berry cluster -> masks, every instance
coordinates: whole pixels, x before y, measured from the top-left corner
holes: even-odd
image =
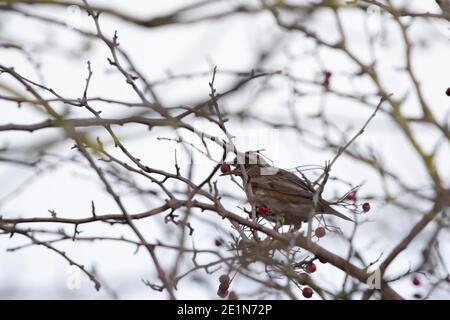
[[[345,196],[345,200],[351,201],[352,202],[356,202],[357,200],[357,196],[356,191],[352,191]],[[362,204],[362,211],[366,213],[370,211],[371,207],[371,206],[369,202],[366,202]]]
[[[311,261],[305,264],[303,268],[307,273],[314,273],[317,269],[317,268],[316,264]],[[302,290],[302,295],[306,298],[311,298],[313,294],[313,291],[311,287],[305,286]],[[305,273],[301,273],[300,276],[305,275],[306,275]]]

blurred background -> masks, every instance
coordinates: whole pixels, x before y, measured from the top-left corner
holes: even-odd
[[[150,83],[152,93],[139,83],[151,101],[157,101],[173,114],[208,101],[213,67],[218,66],[214,85],[220,96],[219,104],[238,150],[261,150],[277,167],[289,169],[299,166],[320,165],[333,158],[339,146],[356,134],[373,112],[381,93],[392,94],[361,136],[335,164],[324,195],[328,200],[339,198],[352,188],[360,185],[357,195],[360,202],[370,201],[371,212],[357,217],[359,226],[351,241],[357,255],[349,257],[357,265],[378,264],[434,204],[439,190],[450,189],[449,98],[445,93],[450,84],[449,21],[434,0],[380,1],[401,14],[395,15],[368,1],[359,1],[354,6],[341,1],[178,0],[166,1],[108,1],[90,0],[89,5],[102,12],[99,19],[103,34],[111,40],[116,30],[120,46],[141,76]],[[89,61],[93,72],[89,87],[89,98],[100,97],[90,103],[105,118],[124,118],[135,115],[153,117],[153,111],[139,104],[139,98],[122,76],[106,59],[112,56],[106,44],[97,37],[93,18],[88,16],[81,1],[0,1],[0,65],[10,67],[28,79],[52,89],[67,100],[83,97]],[[27,246],[31,240],[18,234],[2,234],[0,238],[0,298],[7,299],[167,299],[167,293],[153,290],[142,281],[157,281],[156,272],[144,249],[136,250],[136,245],[119,241],[60,241],[54,246],[96,274],[103,287],[97,292],[88,278],[59,255],[43,246]],[[59,127],[27,132],[2,128],[0,132],[0,216],[5,218],[51,217],[53,211],[58,217],[77,218],[90,217],[93,200],[97,214],[119,213],[94,171],[73,147],[73,143]],[[427,226],[389,268],[387,274],[396,290],[404,297],[448,299],[450,258],[449,207]],[[211,144],[211,156],[207,157],[189,144],[175,142],[180,137],[200,149],[202,145],[194,134],[185,130],[128,123],[113,129],[133,155],[152,168],[175,173],[175,158],[183,172],[199,184],[221,159],[222,149]],[[131,213],[142,212],[161,205],[165,197],[157,192],[158,187],[137,175],[100,162]],[[36,124],[49,118],[35,103],[18,103],[21,97],[30,97],[25,89],[5,72],[0,77],[0,124]],[[233,229],[230,222],[213,213],[196,210],[188,218],[195,231],[185,245],[228,253],[227,248],[216,248],[215,239],[232,240]],[[190,273],[177,284],[176,297],[188,299],[216,299],[218,273],[209,274],[202,268]],[[176,246],[180,238],[180,227],[164,221],[164,213],[135,222],[149,242],[159,241]],[[346,258],[353,227],[351,222],[332,220],[340,231],[330,232],[318,244]],[[134,237],[126,226],[118,224],[93,223],[78,225],[79,236]],[[217,175],[213,178],[228,210],[242,214],[237,207],[244,204],[242,191],[229,179]],[[333,292],[340,292],[346,274],[325,263],[313,277],[317,284]],[[240,298],[287,298],[283,293],[261,292],[258,284],[245,277],[236,277],[232,285]],[[67,118],[89,118],[93,116],[85,109],[59,101],[52,102],[52,107]],[[226,138],[215,123],[200,115],[185,120],[194,127],[215,136]],[[98,136],[112,154],[121,154],[103,127],[88,127],[83,129],[94,140]],[[61,229],[73,235],[74,225],[35,223],[21,227]],[[157,249],[162,266],[170,266],[177,257],[175,252]],[[190,257],[184,257],[179,273],[193,268]],[[417,271],[423,280],[420,286],[413,286],[410,275]],[[169,188],[182,192],[186,186],[176,181],[169,181]],[[348,298],[361,298],[348,281]],[[50,239],[53,235],[44,233],[37,236],[41,240]],[[53,95],[44,89],[43,96],[50,99]]]

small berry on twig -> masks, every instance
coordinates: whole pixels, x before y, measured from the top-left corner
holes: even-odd
[[[306,298],[311,298],[313,294],[313,292],[311,288],[310,287],[306,287],[302,289],[302,295]]]
[[[228,284],[230,281],[230,277],[228,275],[224,274],[219,277],[219,282],[222,284]]]
[[[229,300],[238,300],[238,297],[235,291],[230,291],[228,297]]]
[[[362,205],[362,207],[363,211],[367,213],[369,211],[370,211],[371,208],[370,203],[366,202]]]
[[[226,290],[228,289],[224,290],[219,287],[218,292],[217,290],[217,295],[222,298],[226,298],[228,294],[228,290]]]
[[[321,238],[325,236],[326,234],[325,228],[321,227],[319,227],[315,229],[315,235],[319,238]]]
[[[230,171],[231,169],[230,165],[226,163],[223,163],[222,165],[221,163],[220,170],[222,173],[226,173]]]
[[[317,270],[317,266],[312,262],[310,262],[306,264],[305,269],[308,273],[313,273]]]
[[[258,207],[258,213],[262,215],[267,215],[269,212],[269,208],[266,206],[262,206]]]
[[[347,200],[355,202],[357,200],[356,193],[357,192],[351,192],[347,194],[345,198]]]
[[[415,274],[412,278],[412,282],[415,286],[419,286],[421,283],[420,278],[416,275]]]

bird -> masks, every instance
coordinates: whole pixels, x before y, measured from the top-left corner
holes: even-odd
[[[354,221],[331,207],[331,203],[319,197],[316,207],[313,199],[316,191],[311,185],[292,172],[271,166],[258,155],[251,162],[248,152],[245,155],[245,161],[238,161],[238,156],[230,163],[229,170],[222,173],[222,177],[231,175],[240,177],[244,180],[243,168],[245,171],[248,185],[250,184],[257,215],[267,220],[280,225],[290,225],[299,226],[303,222],[308,221],[311,215],[322,214],[333,215],[348,221]],[[233,170],[230,166],[234,166]]]

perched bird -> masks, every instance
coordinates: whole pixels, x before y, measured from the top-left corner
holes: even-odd
[[[253,194],[256,207],[256,212],[259,216],[282,225],[299,225],[301,222],[309,219],[310,215],[321,214],[328,214],[336,216],[346,220],[354,221],[331,207],[329,202],[320,198],[315,209],[314,206],[313,197],[315,193],[314,188],[293,173],[288,171],[271,166],[258,156],[256,161],[249,163],[247,155],[245,164],[239,165],[236,158],[231,164],[235,168],[221,175],[233,175],[238,176],[244,179],[242,169],[244,168]]]

